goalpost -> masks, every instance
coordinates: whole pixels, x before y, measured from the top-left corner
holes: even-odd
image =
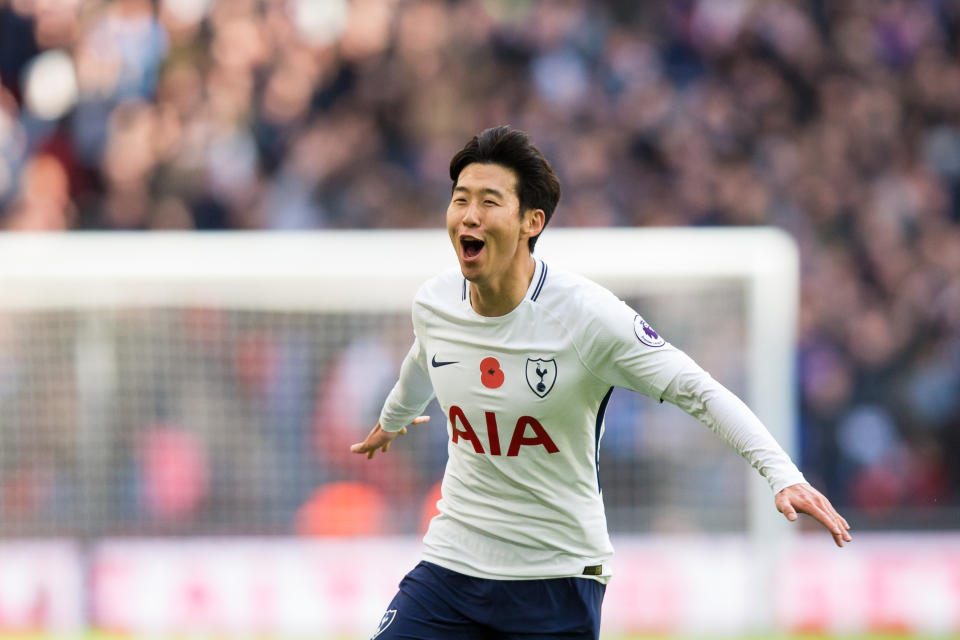
[[[419,283],[456,262],[443,231],[340,231],[336,232],[130,233],[0,234],[0,411],[0,478],[30,478],[49,465],[53,499],[43,494],[15,517],[0,510],[0,535],[98,537],[121,535],[292,534],[298,509],[317,484],[361,479],[390,489],[381,533],[417,534],[423,494],[404,499],[402,492],[426,492],[442,465],[444,430],[437,420],[409,435],[409,447],[395,447],[397,468],[357,470],[345,457],[323,457],[353,434],[322,430],[321,424],[368,429],[412,335],[409,323],[410,303]],[[796,460],[795,339],[798,296],[798,255],[788,235],[773,229],[557,229],[546,230],[535,255],[603,284],[635,306],[658,331],[744,398],[780,443]],[[660,531],[747,534],[751,546],[756,629],[772,625],[772,567],[788,543],[792,528],[776,511],[767,483],[705,429],[684,424],[687,417],[630,396],[614,397],[608,412],[601,471],[611,528],[615,536]],[[71,494],[70,509],[56,513],[44,500],[56,500],[57,491]]]

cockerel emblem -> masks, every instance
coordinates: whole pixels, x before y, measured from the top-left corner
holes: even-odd
[[[557,365],[555,359],[544,360],[540,358],[536,359],[527,358],[526,367],[526,377],[528,384],[535,394],[541,398],[546,396],[551,390],[556,382],[557,374]]]

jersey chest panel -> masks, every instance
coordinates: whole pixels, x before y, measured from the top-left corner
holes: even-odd
[[[532,456],[539,459],[556,454],[565,459],[594,449],[596,435],[595,410],[607,390],[583,367],[564,329],[529,304],[517,310],[508,321],[457,323],[435,319],[425,324],[425,353],[431,381],[439,403],[447,417],[447,429],[453,445],[452,452],[519,460]]]

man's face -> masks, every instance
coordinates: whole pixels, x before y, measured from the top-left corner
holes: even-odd
[[[496,164],[471,163],[462,170],[455,186],[447,212],[447,228],[464,276],[473,283],[486,284],[494,281],[529,254],[527,248],[528,226],[520,216],[516,174],[512,170]]]

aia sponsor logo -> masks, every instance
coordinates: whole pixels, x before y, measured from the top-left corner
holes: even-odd
[[[488,450],[484,448],[483,443],[462,409],[456,405],[451,405],[448,416],[451,424],[451,441],[456,445],[461,439],[470,443],[475,453],[502,456],[500,432],[496,414],[490,411],[484,411]],[[521,447],[527,446],[536,447],[541,446],[550,454],[557,453],[558,449],[544,427],[537,419],[530,416],[520,416],[515,424],[506,453],[507,457],[514,457],[519,455]]]

